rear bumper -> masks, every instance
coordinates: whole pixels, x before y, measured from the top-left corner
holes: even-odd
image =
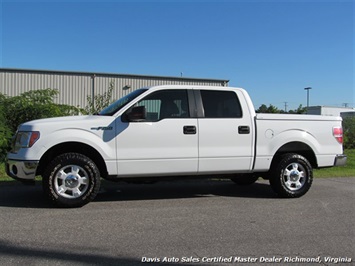
[[[35,179],[37,167],[39,162],[37,161],[24,161],[8,160],[6,163],[6,174],[13,178],[20,181],[32,181]]]
[[[346,165],[347,157],[347,156],[343,154],[344,155],[336,155],[334,162],[334,166],[342,166]]]

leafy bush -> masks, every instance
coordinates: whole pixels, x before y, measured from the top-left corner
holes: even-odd
[[[64,116],[77,115],[81,113],[87,114],[92,113],[97,113],[110,104],[114,87],[114,82],[111,81],[108,91],[101,95],[102,94],[95,95],[94,100],[92,100],[90,96],[87,97],[88,105],[85,109],[80,109],[72,106],[66,105],[55,104],[54,101],[59,94],[58,90],[49,88],[40,90],[34,90],[22,93],[21,95],[13,97],[7,97],[0,93],[0,161],[3,161],[9,148],[11,140],[19,125],[25,122],[37,119]]]
[[[81,110],[75,107],[64,105],[55,104],[54,101],[55,97],[59,94],[58,90],[48,88],[48,89],[28,91],[18,96],[12,97],[7,97],[1,94],[0,95],[0,160],[3,160],[8,149],[11,140],[11,136],[15,133],[19,125],[24,122],[37,119],[62,116],[75,115],[79,114]]]
[[[112,95],[114,88],[114,81],[111,81],[109,85],[108,91],[103,94],[95,94],[94,99],[89,95],[87,95],[87,99],[88,105],[85,107],[84,114],[93,114],[98,113],[112,102]]]
[[[8,126],[7,126],[4,114],[4,111],[5,105],[4,105],[6,97],[2,94],[0,94],[0,161],[3,161],[5,157],[7,150],[10,144],[11,136],[11,132]]]
[[[347,117],[343,119],[344,140],[344,148],[347,149],[355,149],[355,117]]]
[[[55,97],[59,94],[58,90],[48,88],[48,89],[30,91],[23,93],[19,96],[12,97],[6,99],[6,110],[4,111],[6,123],[9,127],[13,134],[19,125],[27,121],[44,118],[63,116],[79,114],[79,109],[71,106],[55,104],[54,101]]]

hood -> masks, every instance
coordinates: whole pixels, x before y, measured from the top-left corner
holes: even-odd
[[[62,117],[50,118],[35,120],[24,123],[20,125],[19,130],[24,131],[36,131],[36,130],[40,131],[44,129],[51,131],[70,128],[81,129],[87,130],[94,127],[106,127],[113,126],[113,123],[116,117],[108,116],[88,115],[86,116],[70,116]]]

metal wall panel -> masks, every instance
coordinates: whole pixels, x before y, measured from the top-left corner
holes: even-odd
[[[87,96],[92,97],[93,83],[95,94],[104,94],[108,89],[111,81],[114,81],[114,89],[112,99],[115,100],[139,88],[157,85],[191,85],[228,86],[228,80],[210,79],[203,79],[179,77],[168,77],[114,74],[104,73],[76,72],[62,71],[30,70],[0,68],[0,93],[10,96],[17,96],[26,91],[50,88],[59,90],[59,94],[55,103],[66,104],[79,107],[85,107],[87,104]]]

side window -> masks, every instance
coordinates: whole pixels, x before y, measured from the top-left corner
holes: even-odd
[[[189,113],[187,90],[164,90],[162,91],[158,91],[151,94],[136,104],[135,106],[145,106],[147,115],[146,116],[146,122],[153,122],[168,118],[186,118],[190,116]]]
[[[242,112],[239,100],[235,92],[231,91],[219,91],[205,90],[201,90],[201,94],[205,115],[206,118],[242,118]]]

